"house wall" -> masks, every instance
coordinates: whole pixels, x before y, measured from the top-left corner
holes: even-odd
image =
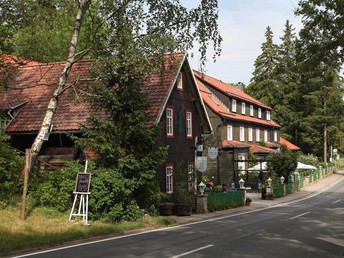
[[[160,123],[161,127],[161,133],[159,138],[156,143],[155,148],[162,146],[169,146],[168,155],[163,165],[158,169],[158,177],[160,184],[161,191],[166,191],[166,173],[165,168],[166,164],[173,164],[175,168],[177,162],[183,162],[187,165],[194,165],[195,153],[195,137],[197,136],[199,144],[201,140],[202,129],[201,124],[201,119],[195,107],[194,98],[190,89],[192,81],[192,77],[188,77],[188,73],[183,73],[183,91],[177,89],[176,85],[174,86],[166,106],[173,109],[173,127],[174,133],[173,137],[166,137],[166,110],[163,112]],[[191,138],[187,137],[186,132],[186,126],[185,115],[187,110],[192,112],[193,120],[193,134]],[[187,170],[185,176],[185,180],[188,180]]]

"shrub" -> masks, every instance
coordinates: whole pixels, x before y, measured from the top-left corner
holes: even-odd
[[[19,181],[21,173],[23,168],[24,162],[24,157],[20,156],[18,152],[9,145],[7,141],[8,137],[2,132],[0,128],[0,180],[1,184],[0,197],[1,204],[5,206],[10,203],[13,198],[20,193],[21,188],[19,187],[21,183]]]

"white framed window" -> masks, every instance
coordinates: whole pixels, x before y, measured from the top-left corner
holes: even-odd
[[[248,128],[248,141],[252,142],[253,140],[253,129],[252,128]]]
[[[192,112],[191,110],[187,110],[186,113],[186,137],[188,138],[192,138],[193,136],[193,130],[192,125],[193,121],[192,116]]]
[[[260,129],[256,129],[256,142],[259,142],[260,140]]]
[[[233,126],[231,125],[227,125],[227,140],[229,141],[233,141]]]
[[[234,99],[232,99],[232,112],[236,112],[236,100]]]
[[[266,113],[266,120],[270,121],[271,119],[271,114],[269,110],[267,110]]]
[[[245,170],[246,168],[246,164],[245,159],[246,161],[246,155],[244,154],[238,154],[238,160],[240,160],[240,162],[238,162],[238,168],[240,171],[241,173],[241,170]]]
[[[254,109],[253,105],[250,105],[250,116],[254,116]]]
[[[274,142],[278,142],[278,132],[276,131],[274,131],[273,136]]]
[[[244,127],[240,127],[240,141],[245,141],[245,128]]]
[[[178,90],[182,91],[183,89],[183,77],[181,72],[180,72],[177,79],[177,90]]]
[[[262,115],[261,108],[258,108],[258,118],[261,118]]]
[[[246,114],[246,106],[245,102],[242,102],[242,108],[241,112],[242,114]]]
[[[172,138],[170,137],[174,137],[173,123],[174,111],[173,107],[167,107],[166,110],[166,136]]]
[[[264,142],[268,142],[268,131],[266,130],[264,130]]]
[[[194,190],[194,163],[192,162],[188,162],[188,188],[190,191]]]
[[[166,192],[169,193],[173,193],[173,172],[174,168],[173,164],[166,164],[166,170],[165,168],[166,174]]]

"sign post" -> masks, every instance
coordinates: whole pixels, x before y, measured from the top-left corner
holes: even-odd
[[[90,173],[78,173],[77,175],[75,191],[73,192],[75,196],[72,208],[69,219],[70,221],[72,218],[72,216],[82,216],[85,225],[89,225],[88,222],[88,197],[90,193],[90,189],[91,175]],[[75,208],[75,207],[78,197],[80,197],[78,211],[78,213],[73,213]]]

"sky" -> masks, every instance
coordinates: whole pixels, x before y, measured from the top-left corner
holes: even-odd
[[[254,68],[255,59],[261,54],[261,46],[265,39],[266,28],[270,26],[274,35],[274,43],[279,44],[280,40],[284,33],[283,31],[287,19],[293,26],[297,34],[302,26],[301,21],[301,17],[294,16],[294,11],[298,5],[298,0],[219,0],[219,27],[220,33],[223,39],[221,56],[217,57],[215,64],[212,59],[213,52],[210,51],[208,55],[205,70],[205,74],[216,78],[228,83],[236,83],[241,82],[249,84]],[[192,69],[199,70],[199,55],[196,48],[188,52],[193,53],[194,57],[190,58]],[[200,1],[194,0],[188,0],[189,4],[196,4]]]

